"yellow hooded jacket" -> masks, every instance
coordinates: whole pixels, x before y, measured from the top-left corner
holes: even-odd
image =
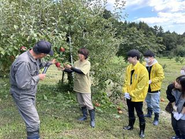
[[[134,67],[131,63],[126,69],[125,79],[124,81],[123,88],[123,92],[126,93],[126,92],[130,94],[131,98],[131,101],[134,102],[140,102],[144,101],[148,91],[148,89],[149,83],[148,85],[149,77],[148,72],[145,66],[143,65],[139,62],[137,62],[137,63]],[[131,82],[131,71],[134,70],[134,72],[132,76],[132,85]]]
[[[162,82],[165,77],[164,74],[162,66],[157,62],[154,64],[153,63],[150,74],[151,85],[150,83],[151,92],[160,90],[161,88]],[[147,64],[145,63],[144,63],[145,65]]]

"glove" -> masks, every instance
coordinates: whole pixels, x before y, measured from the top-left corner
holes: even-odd
[[[173,109],[176,113],[177,109],[177,106],[175,105],[173,105]]]
[[[183,115],[182,113],[174,112],[173,113],[173,117],[178,121]]]
[[[150,79],[148,83],[151,84],[152,81]]]
[[[124,96],[126,99],[130,99],[131,98],[129,94],[129,93],[126,92]]]

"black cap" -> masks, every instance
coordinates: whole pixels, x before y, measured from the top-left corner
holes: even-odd
[[[155,55],[152,51],[148,50],[143,54],[145,57],[155,57]]]
[[[42,40],[38,42],[37,42],[33,48],[33,50],[36,54],[45,53],[43,54],[48,54],[52,56],[53,56],[53,51],[51,49],[51,45],[52,47],[51,43],[50,43],[46,41]]]
[[[127,57],[137,57],[138,61],[140,57],[140,52],[138,50],[134,49],[130,50],[127,54]]]

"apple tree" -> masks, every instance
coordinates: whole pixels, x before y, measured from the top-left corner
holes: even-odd
[[[25,51],[24,47],[28,49],[34,46],[37,41],[43,39],[50,41],[53,45],[55,51],[57,51],[61,48],[59,47],[67,45],[65,38],[65,32],[61,31],[60,26],[57,26],[60,21],[61,15],[55,12],[56,5],[53,1],[47,0],[34,0],[30,1],[24,0],[1,0],[0,13],[1,17],[0,26],[0,38],[1,36],[0,45],[0,62],[1,66],[0,69],[1,73],[5,74],[9,72],[9,67],[13,61],[16,57],[18,55]],[[56,57],[58,57],[60,53],[56,53]]]
[[[120,3],[121,0],[115,3],[116,10],[112,17],[107,19],[103,17],[105,9],[106,1],[96,0],[53,0],[34,0],[30,1],[26,0],[2,0],[0,3],[0,14],[1,18],[0,25],[0,63],[1,65],[0,70],[7,74],[10,65],[16,56],[20,54],[23,51],[21,49],[25,47],[28,49],[32,47],[37,41],[42,39],[50,41],[53,45],[54,52],[55,52],[54,56],[61,64],[67,62],[73,63],[77,58],[77,52],[79,48],[84,47],[88,48],[90,51],[90,60],[92,67],[93,85],[100,89],[106,89],[106,80],[112,80],[115,82],[120,82],[120,77],[119,73],[120,69],[115,68],[112,66],[113,60],[118,50],[118,47],[121,42],[119,38],[115,36],[117,30],[113,27],[112,23],[112,19],[117,19],[119,14],[120,7],[124,7],[124,2]],[[69,80],[73,80],[70,77]]]

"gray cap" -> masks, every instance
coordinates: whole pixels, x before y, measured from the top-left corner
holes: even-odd
[[[36,54],[45,53],[43,54],[48,54],[52,56],[53,56],[53,50],[51,50],[51,45],[52,47],[51,43],[50,43],[46,41],[42,40],[38,42],[37,42],[33,48],[33,50]]]

